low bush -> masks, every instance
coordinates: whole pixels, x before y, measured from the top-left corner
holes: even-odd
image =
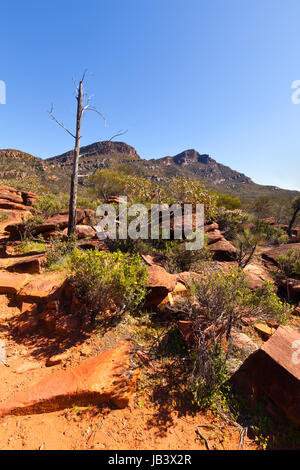
[[[230,240],[234,240],[237,236],[237,234],[243,231],[245,227],[245,225],[253,222],[253,218],[248,214],[241,210],[237,209],[235,210],[220,210],[216,218],[216,221],[219,225],[220,230],[222,231],[226,239]]]
[[[278,321],[284,322],[293,309],[289,305],[281,302],[272,288],[270,283],[266,283],[259,291],[250,291],[248,283],[242,270],[234,268],[227,273],[223,272],[208,272],[199,279],[193,281],[191,285],[191,298],[181,299],[177,307],[183,317],[191,322],[192,334],[192,341],[190,345],[190,359],[191,363],[187,381],[188,387],[193,396],[194,401],[201,407],[207,407],[219,393],[221,385],[227,380],[227,361],[231,352],[231,332],[233,327],[239,325],[242,319],[255,316],[264,319],[269,318]]]
[[[47,246],[47,262],[46,267],[50,270],[54,270],[59,269],[65,266],[68,262],[68,256],[76,249],[77,245],[77,240],[75,235],[71,236],[67,241],[62,235],[58,235],[54,238],[50,239],[50,240]]]
[[[63,209],[63,205],[61,201],[55,194],[49,193],[44,193],[33,205],[37,210],[40,215],[44,218],[48,218],[55,214],[59,212]]]
[[[278,265],[282,275],[286,277],[288,277],[300,279],[300,252],[292,248],[292,249],[288,250],[287,254],[285,255],[279,255],[277,259]]]
[[[89,250],[84,253],[76,248],[69,257],[69,265],[71,272],[71,280],[76,288],[81,299],[86,305],[87,309],[94,314],[104,314],[109,311],[119,315],[123,314],[126,311],[130,312],[134,311],[143,300],[146,294],[147,269],[143,264],[139,255],[135,254],[131,255],[118,252],[112,253]]]

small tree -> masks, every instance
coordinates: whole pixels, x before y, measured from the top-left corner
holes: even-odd
[[[294,199],[292,204],[293,214],[289,224],[288,231],[288,235],[291,236],[292,234],[292,229],[295,222],[298,214],[300,211],[300,196]]]

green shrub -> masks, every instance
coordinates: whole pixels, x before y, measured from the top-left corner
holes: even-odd
[[[77,202],[77,208],[86,209],[91,209],[96,211],[97,207],[98,207],[99,203],[98,201],[93,201],[92,199],[84,197],[78,197]]]
[[[217,217],[216,216],[216,221],[219,225],[220,230],[224,233],[225,239],[232,240],[236,238],[238,233],[242,232],[245,228],[245,224],[253,223],[253,218],[248,214],[238,209],[233,211],[225,210],[220,210]]]
[[[279,255],[277,259],[278,265],[282,274],[286,277],[299,278],[300,278],[300,252],[292,248],[292,249],[288,250],[287,254],[285,255]]]
[[[286,232],[280,228],[276,226],[268,224],[267,222],[263,220],[257,219],[255,222],[256,230],[261,232],[263,235],[264,239],[272,244],[276,245],[280,244],[285,243],[288,241],[288,236]]]
[[[75,235],[72,235],[69,239],[65,240],[65,239],[61,234],[50,240],[47,246],[47,263],[46,265],[47,269],[52,270],[59,269],[66,265],[68,261],[68,256],[76,249],[77,245],[77,240]]]
[[[147,268],[143,265],[139,255],[130,255],[119,252],[111,253],[89,250],[84,253],[76,248],[71,254],[69,258],[69,266],[72,274],[71,279],[77,290],[79,295],[91,312],[95,314],[104,314],[108,311],[113,311],[119,315],[127,311],[132,312],[142,302],[146,294]]]
[[[50,193],[45,193],[33,204],[35,208],[36,208],[40,215],[46,218],[50,217],[56,213],[60,212],[62,209],[62,203],[60,199],[54,194]]]
[[[162,263],[166,270],[172,273],[177,273],[187,271],[201,271],[204,263],[210,261],[214,258],[212,253],[209,249],[205,243],[204,247],[200,250],[186,250],[184,241],[175,240],[173,241],[168,241],[162,249],[156,251],[156,254],[160,254],[162,258]]]
[[[0,216],[0,222],[4,222],[4,221],[8,220],[9,217],[8,214],[4,213],[1,213]]]
[[[240,209],[242,205],[240,199],[236,196],[232,196],[224,194],[218,194],[217,205],[219,207],[221,207],[225,209],[230,210]]]
[[[234,326],[239,326],[242,319],[255,316],[264,319],[268,318],[279,321],[284,322],[293,309],[289,305],[281,302],[272,288],[270,283],[265,283],[262,289],[253,292],[249,287],[243,271],[239,269],[233,268],[228,272],[207,272],[200,278],[194,279],[191,285],[191,298],[181,299],[178,305],[182,318],[190,321],[193,335],[193,340],[190,345],[190,355],[191,365],[187,375],[187,384],[195,402],[200,406],[208,406],[220,391],[220,387],[226,380],[227,375],[226,370],[228,358],[231,352],[231,331]],[[223,347],[226,343],[227,352],[225,357]]]

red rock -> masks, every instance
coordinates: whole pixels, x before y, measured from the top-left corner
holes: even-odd
[[[157,265],[148,266],[148,287],[151,289],[146,298],[145,305],[147,307],[153,306],[154,307],[158,306],[166,297],[168,293],[173,291],[176,285],[177,280],[177,276],[169,273],[163,268]]]
[[[258,350],[249,356],[236,373],[232,376],[232,381],[237,391],[245,396],[251,403],[255,404],[260,396],[267,395],[286,415],[291,420],[297,425],[300,425],[300,333],[286,326],[280,326],[267,342]]]
[[[31,361],[27,361],[21,365],[16,371],[17,374],[20,374],[35,370],[39,369],[43,367],[43,363],[41,362]]]
[[[25,274],[21,274],[11,273],[4,271],[0,271],[0,294],[14,294],[18,293],[21,288],[25,285],[28,280],[28,276]]]
[[[248,280],[250,289],[258,289],[263,287],[265,281],[268,281],[274,283],[274,282],[271,276],[265,267],[260,265],[252,264],[248,264],[244,269],[244,273],[245,273]]]
[[[275,225],[276,221],[274,217],[272,217],[264,219],[266,223],[268,223],[270,225]]]
[[[244,333],[239,331],[235,329],[233,329],[231,334],[232,342],[233,345],[236,349],[241,350],[250,354],[257,350],[259,347],[251,338]]]
[[[53,300],[59,296],[63,281],[54,280],[46,279],[38,279],[33,279],[21,289],[18,293],[18,298],[23,301],[34,301],[38,302],[43,300],[43,301],[47,299],[47,301]]]
[[[67,315],[59,318],[56,322],[55,328],[55,332],[60,335],[67,336],[79,331],[79,322],[77,318],[71,315]]]
[[[104,402],[111,401],[120,408],[126,407],[134,390],[137,373],[130,374],[130,357],[131,343],[126,341],[114,348],[83,362],[78,366],[68,370],[55,372],[47,376],[26,390],[17,393],[0,405],[0,415],[19,415],[50,412],[71,407],[76,404],[78,406],[96,405]]]
[[[42,268],[46,263],[46,256],[43,254],[37,254],[39,255],[35,255],[23,257],[19,260],[9,265],[6,269],[11,272],[25,273],[34,274],[38,274],[42,272]]]
[[[39,315],[39,319],[49,332],[54,332],[56,328],[56,321],[58,317],[58,313],[54,310],[50,310],[48,311],[43,312]]]
[[[38,319],[34,316],[29,316],[28,318],[22,321],[19,321],[18,325],[17,326],[17,330],[19,335],[22,336],[26,335],[35,331],[38,325]]]
[[[33,204],[34,203],[38,201],[39,197],[39,196],[32,192],[22,192],[22,198],[26,206],[32,206]]]
[[[209,246],[209,248],[214,254],[214,258],[219,261],[231,261],[235,260],[237,253],[237,249],[228,241],[224,238],[223,239]]]
[[[266,340],[268,340],[275,332],[276,331],[275,328],[269,327],[268,325],[261,323],[258,322],[253,325],[255,330]]]
[[[117,204],[125,202],[123,198],[118,196],[111,196],[107,198],[105,202],[107,204],[113,203]]]
[[[47,359],[46,364],[47,367],[50,367],[61,363],[67,360],[68,356],[69,356],[68,352],[66,352],[52,356],[51,357]]]
[[[96,236],[96,231],[91,226],[87,225],[76,225],[75,232],[75,236],[79,239],[92,238]],[[63,230],[62,235],[65,237],[67,237],[67,233],[68,229],[67,228]]]
[[[22,193],[14,188],[7,186],[2,186],[4,185],[0,186],[0,199],[6,200],[9,201],[20,204],[24,204],[23,198],[22,197]]]
[[[224,238],[220,231],[216,229],[217,230],[212,230],[207,232],[206,234],[207,244],[210,245],[224,239]]]
[[[203,276],[201,274],[190,271],[185,271],[187,272],[182,272],[177,275],[178,280],[182,282],[187,286],[194,282],[197,282],[197,280],[201,280]]]
[[[213,222],[213,223],[205,225],[204,228],[205,233],[207,233],[211,231],[217,230],[219,229],[219,225],[215,222]]]
[[[292,249],[298,252],[300,251],[300,243],[293,243],[292,245],[290,244],[283,244],[275,248],[265,251],[261,254],[262,257],[268,261],[270,261],[274,264],[277,265],[277,260],[279,255],[286,255],[288,251]]]
[[[26,211],[30,209],[30,208],[22,204],[20,204],[3,199],[0,198],[0,208],[4,209],[13,210]]]
[[[297,315],[300,316],[300,302],[297,307],[295,309],[293,313],[295,314],[293,315]]]

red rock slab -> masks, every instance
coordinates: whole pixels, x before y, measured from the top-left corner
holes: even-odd
[[[277,264],[277,262],[278,256],[283,255],[285,256],[290,250],[295,250],[296,252],[300,252],[300,243],[294,243],[292,244],[283,244],[275,248],[265,251],[261,254],[262,257],[268,261],[270,261],[275,264]]]
[[[11,272],[26,273],[32,274],[41,273],[42,269],[42,268],[46,263],[46,257],[43,253],[38,255],[34,255],[25,257],[23,257],[12,264],[9,265],[6,269]]]
[[[209,248],[214,254],[214,258],[219,261],[232,261],[236,258],[237,250],[231,243],[224,238],[222,240],[218,241],[217,242],[210,245],[209,244]]]
[[[273,279],[265,267],[260,265],[252,264],[248,264],[244,269],[244,271],[248,280],[249,285],[250,289],[254,290],[257,289],[262,288],[266,280],[267,281],[274,283]]]
[[[26,390],[17,393],[6,401],[0,404],[0,416],[12,414],[19,415],[41,413],[56,411],[76,405],[81,406],[96,405],[102,402],[112,401],[117,407],[122,408],[126,407],[133,392],[137,375],[136,373],[130,374],[130,357],[131,343],[127,341],[121,343],[115,348],[83,362],[78,366],[68,370],[61,370],[47,376]]]
[[[145,302],[145,307],[157,307],[167,297],[168,293],[173,291],[176,285],[177,280],[177,276],[169,273],[163,268],[157,265],[148,266],[148,286],[150,290],[146,297]]]
[[[22,193],[14,188],[7,186],[2,186],[4,185],[0,186],[0,198],[3,199],[13,202],[21,204],[24,202],[22,197]]]
[[[77,239],[79,239],[92,238],[96,236],[96,231],[89,225],[76,225],[75,230],[75,235]],[[65,237],[67,237],[68,231],[68,230],[66,227],[61,234]]]
[[[220,231],[217,229],[213,230],[211,230],[207,232],[206,233],[207,240],[207,244],[210,245],[219,241],[223,239],[224,238]]]
[[[300,426],[300,333],[287,326],[280,326],[267,342],[261,348],[250,355],[238,370],[232,377],[232,381],[238,392],[242,394],[254,404],[257,400],[260,395],[266,395],[285,413],[288,418],[296,424]]]
[[[45,279],[38,279],[33,279],[21,289],[18,293],[18,298],[23,301],[30,301],[37,302],[43,300],[53,300],[59,295],[63,282],[61,281],[50,279],[49,280]]]
[[[204,226],[204,230],[206,234],[207,233],[211,231],[217,230],[219,229],[219,225],[215,222],[212,223]]]
[[[0,271],[0,294],[17,294],[20,290],[26,283],[28,280],[28,276],[25,274],[10,273],[5,271]]]
[[[5,199],[1,199],[0,197],[0,208],[4,209],[17,210],[25,211],[30,210],[30,207],[28,207],[22,204],[14,202],[9,201]]]

